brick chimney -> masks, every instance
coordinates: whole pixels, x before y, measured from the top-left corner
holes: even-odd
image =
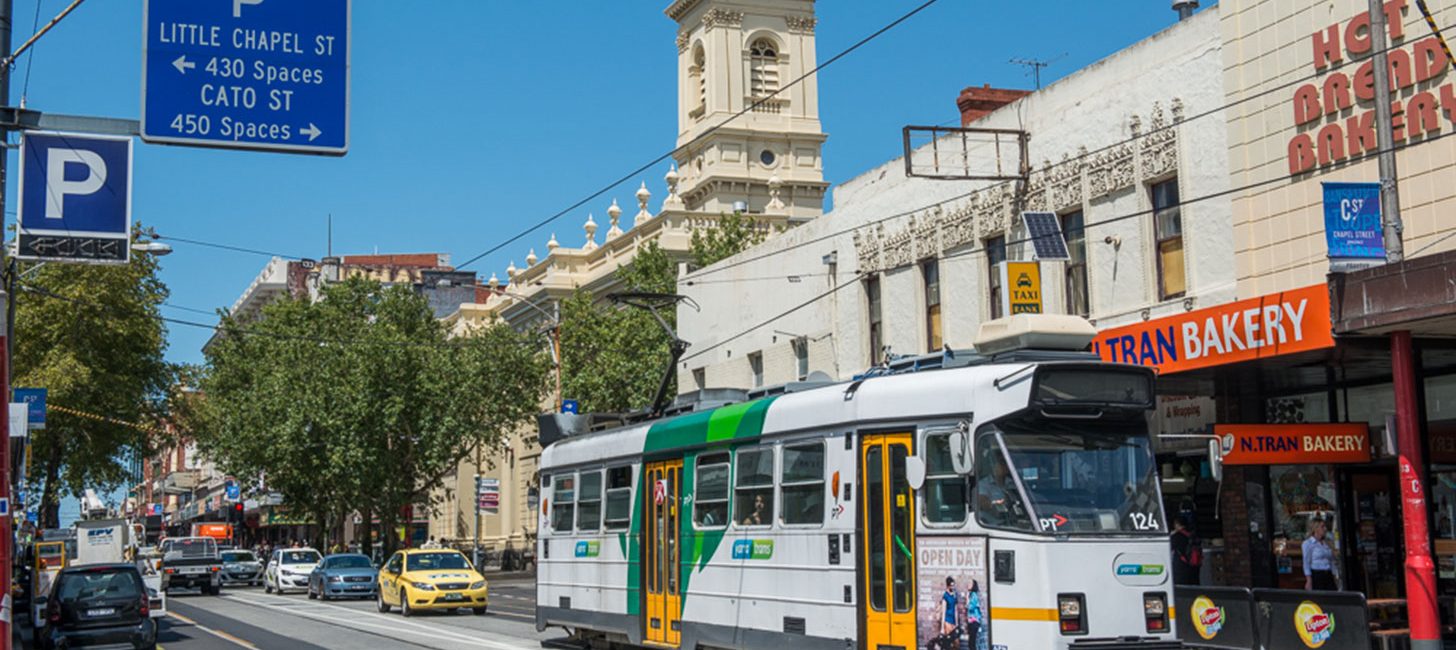
[[[961,113],[961,126],[965,127],[992,112],[1029,94],[1032,91],[992,88],[988,83],[980,87],[967,87],[960,94],[957,100],[957,105]]]

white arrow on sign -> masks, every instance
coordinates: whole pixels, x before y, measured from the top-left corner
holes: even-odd
[[[186,70],[195,68],[197,63],[187,61],[185,54],[172,61],[172,65],[181,73],[185,75]]]
[[[321,134],[321,130],[314,124],[310,123],[308,128],[300,129],[300,133],[309,136],[309,141],[312,142]]]
[[[253,6],[260,5],[264,0],[234,0],[233,5],[233,18],[241,18],[241,8],[245,5],[251,5]]]

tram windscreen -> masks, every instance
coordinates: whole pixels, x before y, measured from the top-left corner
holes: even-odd
[[[1098,534],[1165,533],[1166,529],[1148,433],[1143,426],[1079,421],[1038,420],[1033,423],[1004,422],[999,425],[1011,465],[1043,532],[1066,534]]]

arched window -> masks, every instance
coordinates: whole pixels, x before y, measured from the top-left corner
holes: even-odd
[[[755,40],[749,48],[750,64],[750,86],[751,96],[755,98],[763,98],[779,91],[778,46],[769,38],[760,38]]]
[[[705,55],[702,46],[698,45],[694,48],[693,63],[689,71],[691,86],[696,94],[696,101],[691,112],[695,115],[702,115],[705,110],[706,99]]]

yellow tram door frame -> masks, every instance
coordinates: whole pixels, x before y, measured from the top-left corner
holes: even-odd
[[[644,641],[650,644],[676,648],[680,643],[681,592],[680,549],[680,502],[683,460],[672,460],[647,464],[644,473],[645,518],[643,527],[644,551],[642,568],[645,599]]]
[[[912,451],[912,436],[908,433],[863,436],[860,448],[861,559],[860,572],[864,597],[861,606],[865,616],[863,649],[880,650],[884,648],[914,648],[918,646],[916,634],[916,600],[914,491],[909,487],[904,461]]]

